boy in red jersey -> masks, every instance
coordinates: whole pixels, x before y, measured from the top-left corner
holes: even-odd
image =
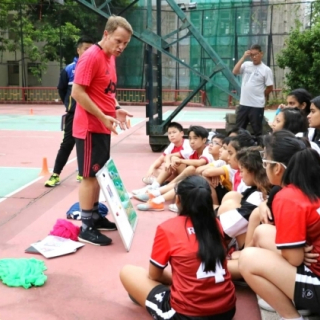
[[[84,177],[79,189],[79,199],[81,210],[82,227],[79,236],[79,240],[96,245],[109,245],[113,241],[97,230],[116,230],[116,225],[106,219],[102,219],[98,213],[98,204],[100,187],[95,175],[107,161],[110,156],[110,132],[117,133],[114,125],[119,125],[121,129],[126,129],[126,117],[131,115],[126,111],[118,107],[115,97],[117,78],[115,64],[115,58],[119,56],[129,43],[133,31],[131,25],[124,18],[117,16],[110,16],[104,31],[102,40],[85,52],[78,61],[72,92],[72,96],[77,102],[73,126],[73,135],[76,141],[79,174]]]
[[[157,186],[160,186],[168,177],[165,170],[159,170],[161,165],[165,164],[165,168],[169,167],[170,163],[170,154],[176,153],[182,150],[190,150],[191,148],[188,139],[185,140],[183,137],[184,135],[183,128],[181,124],[176,122],[171,122],[168,126],[168,138],[170,143],[161,156],[157,158],[154,162],[149,168],[146,176],[142,179],[145,184],[152,185],[154,181],[158,181]]]
[[[218,220],[213,218],[213,204],[210,186],[204,178],[193,175],[182,180],[176,187],[176,203],[179,209],[179,215],[164,222],[158,226],[155,237],[149,265],[149,271],[133,266],[125,266],[120,273],[122,283],[129,294],[139,305],[144,306],[154,319],[162,320],[166,319],[185,320],[201,319],[210,320],[231,320],[235,313],[235,289],[229,272],[226,267],[226,251],[223,244],[221,227]],[[165,270],[169,262],[171,266],[172,273]]]
[[[169,200],[173,200],[175,196],[174,187],[177,182],[183,178],[194,174],[196,169],[195,168],[209,163],[213,161],[213,156],[209,152],[209,148],[207,145],[208,131],[204,127],[198,126],[190,126],[188,131],[189,141],[191,148],[188,150],[180,150],[179,152],[170,154],[170,165],[169,170],[176,175],[176,178],[166,185],[160,188],[153,188],[154,184],[153,184],[151,189],[146,192],[144,189],[142,193],[135,194],[134,197],[139,200],[147,203],[138,205],[136,209],[143,211],[163,211],[165,201]]]

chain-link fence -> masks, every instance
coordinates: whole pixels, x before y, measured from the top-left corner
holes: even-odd
[[[11,2],[0,2],[0,87],[11,86],[56,86],[60,69],[76,55],[75,42],[78,37],[85,34],[90,36],[96,41],[100,40],[106,20],[96,13],[74,1],[65,1],[65,5],[60,5],[54,2],[41,1],[37,4],[29,5],[12,0]],[[252,44],[257,43],[262,46],[264,53],[264,62],[273,69],[275,88],[283,88],[284,71],[278,67],[276,58],[292,28],[299,22],[301,29],[311,28],[313,2],[292,2],[280,3],[276,1],[215,0],[209,1],[197,1],[196,8],[185,5],[185,12],[189,19],[228,66],[232,69],[235,64]],[[124,53],[117,61],[118,88],[145,88],[145,44],[137,39],[133,38]],[[173,45],[170,51],[194,69],[210,75],[215,65],[192,37],[187,37]],[[162,58],[163,88],[172,89],[193,89],[199,84],[200,78],[188,69],[163,54]],[[147,26],[147,11],[141,0],[138,5],[125,12],[125,16],[137,32],[141,33]],[[182,23],[174,12],[162,0],[162,35],[168,34],[180,27]],[[208,83],[205,88],[211,106],[227,106],[229,96]],[[219,72],[214,78],[217,83],[231,90],[228,80]],[[171,42],[183,37],[187,31],[185,30],[165,40]],[[157,18],[154,10],[152,18]],[[184,5],[182,0],[177,2]]]

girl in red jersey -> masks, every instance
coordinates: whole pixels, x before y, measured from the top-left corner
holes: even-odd
[[[206,180],[199,176],[189,176],[180,182],[176,187],[176,203],[179,209],[179,213],[177,217],[168,220],[158,226],[155,237],[148,271],[142,268],[133,266],[125,266],[120,273],[121,281],[131,297],[147,309],[154,319],[201,320],[227,320],[232,319],[235,313],[235,289],[226,266],[226,252],[223,242],[223,235],[221,227],[217,219],[214,219],[213,204],[210,187]],[[170,261],[172,273],[164,270]]]
[[[284,188],[273,197],[272,210],[275,226],[265,224],[257,227],[254,234],[254,242],[257,248],[245,248],[241,253],[239,260],[239,270],[246,281],[255,292],[278,312],[283,319],[292,319],[299,320],[303,319],[296,309],[308,309],[320,314],[320,259],[308,266],[304,259],[306,245],[313,245],[313,254],[320,254],[320,158],[316,151],[306,147],[305,143],[289,132],[279,131],[265,137],[265,155],[263,161],[270,182],[275,185],[280,185]]]

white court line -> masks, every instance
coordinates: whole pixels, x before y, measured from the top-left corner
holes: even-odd
[[[43,176],[41,176],[37,178],[28,183],[12,192],[6,195],[1,199],[0,198],[0,203],[4,201],[8,198],[17,193],[30,186],[36,182],[43,178]],[[66,165],[76,160],[78,158],[74,157],[66,163]],[[18,167],[0,167],[3,168],[15,169]],[[41,170],[41,168],[22,168],[25,169],[37,169]],[[49,171],[53,172],[53,168],[49,168]]]
[[[38,135],[32,136],[15,136],[9,135],[7,136],[1,136],[1,138],[42,138],[46,139],[49,138],[53,139],[55,137],[49,136],[36,136]],[[9,130],[12,131],[17,131],[15,130]],[[2,130],[1,128],[0,131]]]
[[[39,167],[11,167],[1,166],[0,169],[1,170],[2,168],[7,169],[21,169],[26,170],[24,169],[29,169],[36,170],[34,169],[41,170],[41,168]],[[53,168],[48,168],[50,172],[51,171],[52,171]]]
[[[13,195],[28,187],[29,186],[43,178],[43,176],[39,177],[23,186],[10,193],[6,195],[1,199],[0,198],[0,203],[4,201],[5,200],[6,200]]]
[[[59,132],[59,130],[20,130],[17,128],[13,129],[0,129],[0,131],[30,131],[45,132]],[[37,135],[36,137],[38,137]]]
[[[76,157],[73,158],[66,163],[66,165],[76,160],[78,158]]]
[[[40,176],[32,181],[10,193],[6,195],[1,199],[0,198],[0,203],[4,201],[8,198],[26,188],[43,178],[43,176]],[[67,165],[71,163],[77,159],[77,157],[75,157],[71,159],[65,164]],[[11,168],[15,169],[18,167],[0,167],[3,168]],[[140,123],[144,121],[145,120],[142,120],[135,125],[131,127],[133,127]],[[42,168],[26,168],[29,169],[38,169],[40,170]],[[52,168],[48,169],[51,171],[52,171]]]

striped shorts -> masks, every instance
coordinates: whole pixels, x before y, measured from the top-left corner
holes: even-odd
[[[229,320],[233,319],[235,312],[235,308],[227,312],[209,316],[191,316],[185,315],[178,313],[171,307],[170,302],[170,297],[171,293],[170,288],[164,285],[160,284],[152,289],[148,295],[145,303],[147,310],[154,320],[160,320],[213,320]]]
[[[94,133],[88,132],[85,139],[81,139],[75,138],[76,144],[77,155],[79,175],[85,177],[95,177],[97,172],[103,167],[110,157],[110,134],[104,134]]]
[[[320,278],[315,275],[308,267],[303,264],[297,268],[295,287],[294,294],[294,301],[297,309],[303,309],[310,310],[319,314],[320,314]]]

